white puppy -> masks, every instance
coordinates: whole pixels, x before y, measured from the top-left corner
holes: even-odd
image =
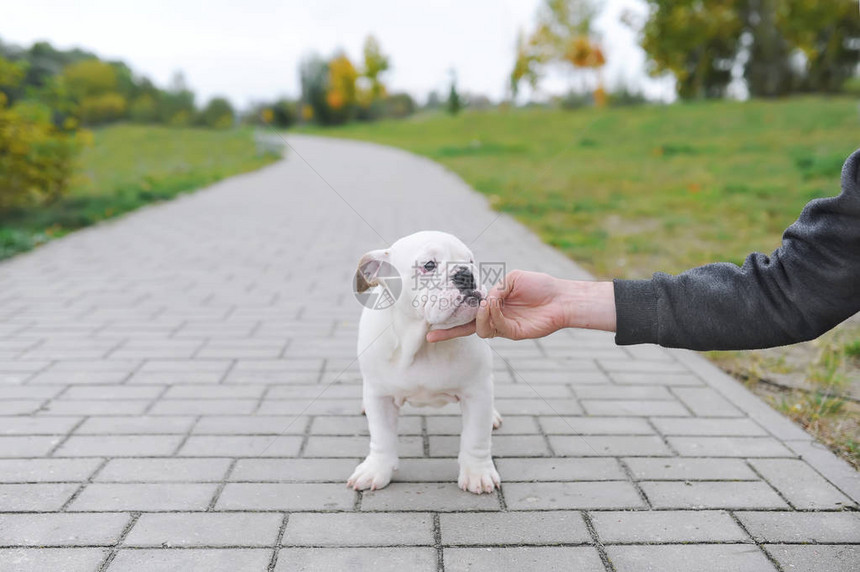
[[[432,344],[425,340],[428,330],[449,328],[472,321],[486,292],[477,282],[477,271],[471,251],[456,237],[443,232],[423,231],[402,238],[388,248],[369,252],[361,258],[356,276],[356,292],[366,292],[382,304],[366,303],[359,323],[358,346],[359,363],[363,379],[363,403],[370,431],[370,453],[347,481],[356,490],[383,488],[388,484],[398,466],[397,427],[399,408],[406,402],[418,406],[439,406],[459,400],[462,415],[462,428],[459,457],[459,487],[474,493],[492,492],[501,482],[491,456],[491,433],[502,421],[493,406],[493,377],[491,349],[482,339],[470,336]]]

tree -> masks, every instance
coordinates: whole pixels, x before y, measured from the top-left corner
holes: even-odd
[[[852,0],[647,0],[650,10],[642,35],[642,45],[651,60],[651,72],[655,74],[670,72],[675,75],[679,95],[683,98],[721,97],[732,78],[731,68],[742,63],[749,92],[754,96],[777,96],[797,91],[839,92],[847,79],[856,74],[860,56],[860,20],[857,15],[857,2]],[[799,55],[804,64],[800,69],[794,63]]]
[[[510,75],[510,88],[513,99],[518,94],[520,82],[526,80],[532,88],[536,90],[544,66],[551,63],[570,65],[575,71],[587,71],[594,76],[595,101],[600,102],[606,100],[599,71],[605,64],[605,57],[599,44],[592,31],[592,23],[597,11],[591,0],[544,0],[539,9],[536,30],[526,39],[521,33],[518,39],[514,67]]]
[[[181,126],[188,125],[194,117],[195,113],[194,94],[187,87],[184,76],[181,72],[175,72],[171,80],[168,90],[161,92],[157,100],[158,116],[160,122],[172,126]]]
[[[781,31],[777,19],[777,6],[782,0],[748,0],[744,16],[745,25],[748,32],[742,39],[743,44],[749,44],[746,48],[748,56],[744,74],[750,94],[754,96],[777,96],[787,94],[794,86],[794,74],[790,63],[791,47]]]
[[[328,62],[328,78],[326,96],[326,102],[330,110],[331,123],[344,123],[353,117],[357,100],[357,93],[356,82],[359,76],[358,72],[345,53],[339,52]]]
[[[89,59],[68,65],[63,71],[62,80],[72,98],[77,102],[79,119],[86,125],[93,125],[115,120],[124,116],[127,108],[127,101],[117,90],[118,85],[117,72],[114,66],[96,59]]]
[[[10,62],[0,55],[0,213],[53,202],[63,195],[68,188],[78,152],[87,139],[87,133],[78,131],[73,121],[66,122],[66,126],[58,127],[52,122],[52,110],[40,102],[22,101],[10,106],[4,91],[16,89],[26,75],[26,65]]]
[[[328,73],[328,65],[319,55],[313,54],[308,56],[301,62],[299,70],[301,90],[302,110],[302,119],[306,121],[314,120],[324,125],[330,122],[331,113],[326,100]]]
[[[744,0],[727,0],[704,2],[700,0],[647,0],[649,7],[649,17],[643,30],[642,45],[651,60],[650,71],[654,76],[670,72],[676,77],[678,94],[683,98],[722,97],[731,78],[731,70],[743,28],[742,9]]]
[[[462,102],[456,86],[457,79],[456,78],[456,74],[452,69],[451,76],[451,81],[448,100],[447,103],[447,110],[452,115],[457,115],[462,107]]]
[[[213,97],[200,112],[195,120],[197,124],[203,126],[218,129],[223,129],[231,127],[234,122],[234,111],[232,106],[226,98],[220,97]]]
[[[822,2],[815,0],[779,0],[776,10],[776,21],[778,27],[788,42],[802,52],[806,61],[805,75],[800,86],[806,91],[836,92],[840,90],[847,79],[856,75],[860,57],[860,22],[856,0],[829,0]]]
[[[385,94],[385,87],[381,80],[380,76],[389,69],[390,65],[388,56],[384,55],[378,42],[374,36],[370,35],[365,40],[363,51],[364,61],[364,68],[362,74],[370,82],[370,93],[372,101],[382,98]]]

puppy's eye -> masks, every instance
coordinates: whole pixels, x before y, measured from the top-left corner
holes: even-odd
[[[435,261],[428,261],[423,267],[425,271],[430,272],[434,271],[436,269],[437,265]]]

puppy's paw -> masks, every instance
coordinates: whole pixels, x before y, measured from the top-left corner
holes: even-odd
[[[471,492],[476,494],[487,493],[492,493],[495,488],[500,486],[500,476],[496,469],[492,460],[482,461],[465,461],[461,460],[458,484],[462,490]]]
[[[369,489],[374,490],[383,488],[388,485],[392,477],[392,473],[397,467],[397,459],[388,458],[377,456],[368,456],[362,463],[358,465],[348,480],[346,485],[357,491]]]
[[[493,430],[498,429],[501,427],[503,419],[499,413],[494,407],[493,412]]]

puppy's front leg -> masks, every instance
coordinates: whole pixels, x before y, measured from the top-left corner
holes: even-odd
[[[494,418],[492,382],[460,397],[462,416],[462,428],[459,461],[460,469],[458,483],[460,488],[474,493],[491,492],[500,484],[500,477],[494,465],[491,454],[491,436]]]
[[[349,479],[347,484],[355,490],[364,490],[369,488],[373,490],[383,488],[390,482],[393,471],[397,469],[398,463],[398,456],[397,449],[398,441],[397,426],[399,410],[392,396],[379,396],[369,395],[365,390],[364,405],[370,433],[370,453],[363,462],[359,464]]]

